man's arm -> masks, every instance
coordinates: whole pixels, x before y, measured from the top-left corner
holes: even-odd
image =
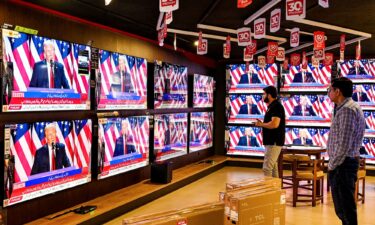
[[[270,122],[264,123],[260,121],[257,121],[255,125],[261,127],[269,129],[275,129],[279,127],[281,119],[278,117],[272,117]]]

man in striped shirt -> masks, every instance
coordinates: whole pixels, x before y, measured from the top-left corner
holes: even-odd
[[[328,172],[329,180],[332,190],[332,196],[336,213],[344,225],[357,225],[357,214],[356,203],[354,197],[355,184],[357,179],[357,174],[359,163],[359,150],[362,144],[365,128],[365,121],[363,113],[359,105],[352,100],[353,85],[352,81],[347,78],[342,77],[332,80],[331,85],[328,90],[328,96],[336,105],[335,114],[332,121],[327,147],[329,157]]]

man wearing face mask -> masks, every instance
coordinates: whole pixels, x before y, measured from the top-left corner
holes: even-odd
[[[285,112],[284,108],[277,98],[277,89],[273,86],[269,86],[263,89],[263,100],[268,106],[263,122],[258,120],[255,125],[263,128],[263,143],[265,147],[265,151],[263,167],[263,171],[265,176],[279,177],[278,170],[278,166],[277,162],[281,149],[284,144],[285,138]]]
[[[46,40],[43,44],[44,60],[35,63],[33,69],[32,77],[30,82],[29,87],[48,88],[61,89],[68,89],[70,88],[68,80],[66,78],[64,71],[64,65],[54,60],[55,54],[55,48],[53,42],[50,40]]]

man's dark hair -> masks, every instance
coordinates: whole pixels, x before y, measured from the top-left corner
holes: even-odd
[[[263,90],[266,94],[270,94],[272,98],[276,98],[277,96],[277,89],[273,86],[268,86],[263,89]]]
[[[334,88],[336,88],[340,90],[344,97],[352,97],[353,91],[353,82],[349,79],[345,77],[339,77],[341,78],[336,78],[332,80],[331,85]]]

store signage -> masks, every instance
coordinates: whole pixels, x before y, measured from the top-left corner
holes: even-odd
[[[296,66],[300,65],[301,59],[300,54],[296,53],[292,53],[294,54],[291,54],[290,58],[291,62],[291,65]]]
[[[315,59],[320,60],[324,60],[324,49],[314,49],[313,51]]]
[[[293,28],[290,32],[290,46],[293,47],[298,47],[299,45],[299,28]]]
[[[321,31],[315,31],[314,34],[314,49],[324,49],[325,47],[325,33]]]
[[[202,55],[207,54],[208,48],[208,43],[207,39],[201,39],[201,41],[202,42],[198,43],[197,49],[197,53],[198,55]]]
[[[159,8],[160,12],[170,12],[178,9],[179,7],[179,0],[159,0]]]
[[[303,70],[307,70],[307,66],[308,62],[306,54],[306,52],[302,52],[302,65],[301,66]]]
[[[345,49],[345,34],[342,34],[340,37],[340,51],[344,51]]]
[[[356,60],[360,60],[361,58],[361,45],[359,41],[356,47]]]
[[[265,56],[258,56],[258,65],[260,68],[264,68],[266,65],[266,60]]]
[[[244,56],[244,60],[245,62],[252,61],[253,59],[253,55],[252,53],[251,55],[250,48],[246,47],[247,48],[244,48],[243,52]]]
[[[273,56],[273,57],[277,55],[278,45],[278,43],[276,42],[268,42],[268,45],[267,56]]]
[[[223,46],[223,57],[227,59],[230,57],[230,50],[228,48],[226,43],[224,43]]]
[[[329,6],[329,0],[319,0],[319,5],[324,8],[328,8]]]
[[[273,64],[274,62],[275,56],[273,56],[267,55],[267,64]]]
[[[284,61],[285,59],[285,49],[282,47],[278,47],[276,58],[277,61]]]
[[[301,19],[305,18],[306,14],[306,0],[286,0],[286,20],[294,20]]]
[[[252,2],[252,0],[237,0],[237,8],[244,8],[251,4]]]
[[[324,65],[327,66],[333,65],[333,59],[334,57],[333,53],[327,53],[329,52],[325,53]]]
[[[289,64],[289,59],[287,58],[285,58],[283,64],[283,68],[284,70],[288,70]]]
[[[280,8],[276,8],[278,9],[274,9],[271,13],[270,22],[270,32],[275,33],[273,32],[277,32],[280,28],[281,14],[281,10]]]
[[[228,35],[226,39],[226,47],[228,52],[230,53],[231,49],[231,39],[229,35]]]
[[[257,49],[257,42],[256,40],[252,40],[250,44],[250,45],[247,46],[248,49],[249,47],[250,54],[254,54],[253,55],[256,53]]]
[[[167,12],[166,14],[166,18],[164,19],[166,19],[166,23],[169,24],[171,24],[173,20],[173,16],[172,11],[171,12]]]
[[[248,46],[251,42],[251,29],[247,27],[245,27],[237,29],[237,32],[238,46]]]
[[[312,65],[313,67],[318,68],[319,66],[319,59],[316,59],[313,55],[312,57]]]
[[[255,19],[254,26],[254,37],[255,39],[259,39],[264,38],[266,34],[265,29],[266,25],[266,21],[265,18],[260,18],[256,20]]]

